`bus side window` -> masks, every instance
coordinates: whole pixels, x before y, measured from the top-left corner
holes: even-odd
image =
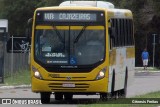
[[[110,42],[110,49],[112,49],[112,47],[115,47],[115,31],[113,19],[112,19],[108,22],[110,22],[110,27],[108,29],[109,38]]]
[[[130,36],[131,34],[131,45],[135,44],[134,43],[133,32],[133,22],[134,21],[130,20],[131,26],[130,25],[131,32]]]
[[[125,40],[124,38],[125,42],[125,46],[128,46],[127,37],[128,33],[127,35],[127,27],[128,29],[127,23],[127,19],[125,19],[124,22],[124,30]]]

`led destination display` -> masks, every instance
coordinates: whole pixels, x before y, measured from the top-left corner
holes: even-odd
[[[97,19],[97,15],[93,13],[44,13],[43,17],[44,21],[96,21]]]

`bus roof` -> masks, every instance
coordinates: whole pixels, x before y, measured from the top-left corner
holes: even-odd
[[[84,6],[86,7],[82,6],[53,6],[49,7],[43,7],[35,9],[37,10],[67,10],[65,9],[70,10],[105,10],[107,9],[96,7],[92,7]],[[83,7],[83,8],[82,9],[82,7]]]
[[[61,7],[65,6],[69,6],[70,8],[73,7],[83,6],[86,7],[93,7],[102,8],[108,11],[108,13],[112,14],[110,15],[113,19],[114,17],[119,18],[132,18],[133,16],[132,17],[132,12],[130,10],[124,9],[115,9],[113,4],[109,2],[101,1],[64,1],[66,2],[62,2],[59,6]]]
[[[97,7],[106,8],[109,9],[107,8],[113,9],[114,7],[114,5],[112,3],[103,1],[64,1],[66,2],[62,2],[59,6],[86,6]]]
[[[133,15],[131,11],[127,9],[109,9],[107,10],[109,17],[114,18],[131,18],[132,20],[133,16]]]

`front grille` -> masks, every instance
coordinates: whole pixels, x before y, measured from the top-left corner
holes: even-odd
[[[53,77],[51,74],[50,77],[54,78],[52,79],[57,79],[53,81],[86,81],[87,77],[73,77],[69,76],[63,77],[64,76],[58,77]],[[49,80],[48,79],[48,81],[49,81]]]

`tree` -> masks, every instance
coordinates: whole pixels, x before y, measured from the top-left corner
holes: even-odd
[[[0,2],[3,7],[4,8],[0,7],[0,13],[1,11],[0,18],[8,19],[9,23],[9,31],[11,35],[15,34],[17,35],[21,35],[25,34],[25,30],[27,22],[28,19],[32,17],[35,9],[39,7],[48,6],[60,5],[58,4],[62,1],[60,0],[53,0],[55,1],[49,0],[1,0]]]
[[[29,18],[32,17],[33,13],[34,9],[35,10],[37,2],[38,2],[38,0],[36,1],[32,1],[24,0],[26,1],[20,0],[15,0],[17,1],[9,0],[3,0],[4,8],[2,10],[1,18],[3,18],[8,19],[9,23],[9,30],[10,34],[24,34],[25,29],[24,28],[26,27],[26,23]]]

